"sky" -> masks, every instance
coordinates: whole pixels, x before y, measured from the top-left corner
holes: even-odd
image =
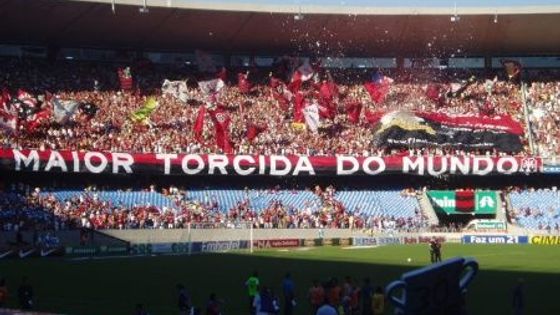
[[[251,3],[260,4],[272,4],[276,5],[280,4],[303,5],[318,5],[341,6],[371,6],[394,7],[454,7],[456,2],[458,7],[475,7],[479,6],[486,7],[530,6],[545,5],[560,5],[560,0],[471,0],[458,0],[454,1],[446,0],[251,0],[205,0],[211,2]]]

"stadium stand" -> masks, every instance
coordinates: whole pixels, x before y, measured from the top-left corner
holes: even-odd
[[[536,230],[559,231],[560,219],[560,192],[555,189],[533,189],[516,191],[512,191],[509,195],[512,204],[511,215],[513,221],[523,227]]]
[[[490,84],[484,72],[474,71],[476,81],[467,81],[470,75],[465,72],[422,70],[421,76],[414,69],[399,73],[387,72],[395,81],[382,99],[372,98],[363,84],[371,80],[367,71],[343,70],[317,70],[318,79],[324,81],[315,83],[303,82],[303,90],[309,103],[319,99],[321,107],[319,133],[299,131],[294,124],[301,122],[294,110],[282,107],[295,101],[279,97],[266,74],[274,68],[255,68],[246,80],[251,89],[249,93],[243,92],[237,80],[230,78],[243,69],[228,69],[228,86],[220,91],[216,101],[223,105],[230,120],[228,135],[232,144],[231,153],[244,154],[287,154],[330,155],[342,153],[365,156],[383,154],[408,153],[410,149],[384,145],[374,142],[374,127],[379,121],[379,114],[399,110],[481,117],[496,115],[504,115],[524,124],[518,85],[503,79]],[[165,67],[154,66],[148,71],[139,69],[134,75],[136,90],[120,91],[115,66],[82,64],[78,62],[59,62],[55,65],[47,65],[39,61],[5,60],[0,69],[6,75],[3,80],[5,111],[9,113],[21,107],[22,97],[32,99],[49,91],[60,102],[76,102],[83,104],[62,123],[55,117],[34,118],[43,110],[50,108],[53,101],[40,102],[33,100],[34,108],[27,114],[19,112],[18,133],[2,134],[0,143],[3,147],[66,150],[91,150],[121,152],[188,153],[217,153],[230,150],[219,145],[210,119],[204,119],[200,135],[195,135],[194,126],[201,106],[209,96],[195,85],[186,86],[187,104],[169,95],[161,95],[162,82],[167,78],[187,79],[191,82],[201,81],[200,73],[191,68],[171,71]],[[442,148],[418,147],[424,153],[443,155],[472,153],[496,155],[502,153],[528,153],[527,139],[522,135],[522,147],[510,150],[491,146],[482,149],[457,147]],[[154,97],[159,105],[149,117],[150,124],[133,124],[130,119],[131,115],[145,104],[149,97]],[[329,85],[333,88],[328,101],[322,101],[321,88]],[[453,96],[444,100],[442,95],[461,88],[461,97]],[[554,144],[554,138],[538,137],[544,147]],[[288,74],[279,73],[279,79],[290,81]],[[432,72],[434,77],[424,79],[426,72]],[[361,104],[358,111],[350,110],[356,104]],[[290,95],[297,94],[295,87]],[[357,114],[352,119],[350,112]]]
[[[48,189],[44,191],[37,188],[30,193],[14,191],[3,193],[4,202],[0,216],[4,230],[28,229],[27,223],[39,222],[57,230],[82,227],[98,229],[117,228],[179,228],[191,224],[213,224],[217,227],[232,227],[250,222],[257,228],[294,228],[317,227],[352,228],[368,228],[378,230],[415,230],[428,227],[425,219],[421,213],[413,190],[390,190],[386,191],[364,190],[348,190],[336,191],[331,185],[324,190],[317,186],[313,190],[275,189],[195,189],[183,190],[173,187],[160,193],[151,188],[146,191],[98,191],[92,187],[82,190]]]

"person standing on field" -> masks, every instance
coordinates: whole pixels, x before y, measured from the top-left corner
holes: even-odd
[[[245,283],[245,285],[247,289],[249,300],[249,307],[250,313],[251,315],[255,314],[255,310],[254,301],[255,297],[258,293],[259,289],[260,281],[258,277],[258,272],[255,271],[252,276],[249,277]]]

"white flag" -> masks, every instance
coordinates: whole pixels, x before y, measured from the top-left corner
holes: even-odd
[[[307,127],[310,130],[314,133],[317,133],[319,126],[320,122],[319,109],[318,105],[316,101],[315,100],[312,104],[304,108],[303,111],[304,116]]]
[[[220,79],[212,79],[214,80],[203,81],[199,81],[198,84],[200,89],[204,94],[208,95],[212,95],[218,93],[225,85],[224,81]]]
[[[67,122],[77,109],[79,105],[78,101],[72,100],[64,101],[57,98],[53,98],[53,117],[56,122],[61,124]]]
[[[185,103],[187,102],[189,98],[188,89],[185,81],[171,81],[167,79],[166,79],[162,85],[162,93],[171,95],[182,102]]]

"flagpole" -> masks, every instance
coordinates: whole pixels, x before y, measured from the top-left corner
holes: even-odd
[[[528,135],[528,137],[530,152],[532,155],[536,153],[535,151],[535,147],[532,133],[532,129],[530,123],[529,116],[529,112],[527,102],[527,96],[526,87],[527,89],[526,83],[522,82],[521,87],[524,115],[526,127],[526,132]]]

